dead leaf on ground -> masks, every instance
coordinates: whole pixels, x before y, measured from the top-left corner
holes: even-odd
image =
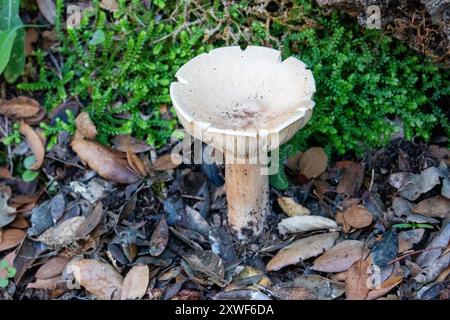
[[[316,216],[308,215],[306,216],[296,216],[288,218],[282,219],[278,226],[279,233],[283,235],[289,233],[296,233],[305,232],[324,229],[337,229],[338,227],[337,223],[333,220],[320,216]]]
[[[182,256],[185,261],[189,264],[190,268],[207,276],[208,279],[222,287],[225,285],[224,275],[225,277],[225,271],[223,263],[220,257],[212,251],[207,250],[205,251],[197,252],[186,254]]]
[[[145,165],[141,159],[140,160],[139,156],[130,151],[127,151],[126,153],[129,166],[137,174],[143,177],[147,176],[147,169]]]
[[[322,272],[340,272],[347,271],[353,264],[355,262],[360,259],[365,259],[369,252],[365,245],[362,241],[352,240],[346,240],[339,243],[327,251],[322,255],[315,260],[313,265],[310,269]]]
[[[28,56],[32,54],[34,50],[33,48],[33,44],[37,42],[39,38],[39,33],[34,28],[30,28],[26,30],[25,49],[25,55]]]
[[[352,227],[358,229],[364,228],[368,226],[372,223],[373,219],[373,215],[364,206],[358,205],[359,206],[354,206],[349,208],[343,213],[343,217],[346,222]]]
[[[101,0],[100,5],[100,7],[110,12],[114,12],[118,11],[119,7],[119,6],[116,0]]]
[[[445,198],[441,196],[438,196],[423,200],[413,207],[412,212],[426,216],[430,217],[446,219],[446,218],[450,218],[450,199]]]
[[[361,188],[364,177],[364,168],[362,164],[357,162],[353,162],[350,166],[346,168],[344,174],[337,187],[336,190],[339,193],[347,194],[351,195]]]
[[[70,262],[67,269],[67,274],[73,274],[76,281],[88,291],[101,300],[116,300],[120,298],[121,294],[121,289],[123,281],[123,277],[110,265],[93,259],[83,259],[71,262]]]
[[[167,245],[169,239],[169,235],[168,226],[165,218],[162,215],[162,217],[155,229],[150,240],[149,251],[152,256],[159,256],[165,249]]]
[[[16,209],[8,205],[8,200],[10,199],[11,195],[11,190],[10,188],[6,186],[0,185],[0,229],[14,221],[16,217]]]
[[[162,156],[156,159],[152,166],[152,170],[159,171],[165,171],[174,169],[178,167],[182,162],[183,157],[179,154],[173,154],[169,153]]]
[[[130,151],[134,153],[139,153],[146,152],[150,150],[151,150],[151,146],[145,142],[137,139],[133,137],[130,135],[117,135],[111,140],[112,142],[119,151],[124,152]]]
[[[65,284],[65,281],[61,279],[60,274],[56,276],[51,278],[42,279],[38,278],[33,282],[32,282],[27,285],[27,289],[34,289],[49,290],[53,290],[57,288],[58,284],[64,282]]]
[[[384,281],[378,286],[376,288],[369,291],[366,299],[369,300],[374,300],[379,298],[383,296],[393,289],[395,287],[401,283],[404,277],[403,270],[399,265],[396,265],[396,266],[393,272],[389,277],[389,278]]]
[[[270,260],[266,266],[266,271],[276,271],[286,266],[299,263],[299,262],[318,255],[324,252],[332,247],[339,236],[339,232],[332,232],[330,233],[320,234],[297,240],[281,250]]]
[[[26,140],[32,151],[36,160],[34,164],[31,167],[32,170],[38,170],[42,165],[44,160],[45,154],[45,148],[44,143],[39,135],[29,125],[22,121],[20,128],[20,133],[25,136]]]
[[[278,288],[274,287],[276,288],[264,288],[267,292],[277,299],[282,300],[316,300],[317,296],[310,289],[301,287],[282,287]]]
[[[448,166],[450,166],[450,151],[448,148],[444,147],[440,147],[436,145],[431,145],[430,147],[430,151],[431,155],[438,161],[436,162],[440,163],[442,159]]]
[[[53,25],[55,24],[56,14],[56,9],[54,0],[36,0],[39,9],[41,13],[50,24]]]
[[[450,240],[450,221],[446,220],[443,225],[441,229],[438,233],[434,235],[434,237],[430,243],[426,248],[426,250],[419,254],[416,259],[415,263],[422,267],[425,267],[430,265],[440,256],[444,249],[442,248],[447,246]]]
[[[364,300],[368,297],[369,289],[368,282],[370,273],[368,272],[369,264],[366,260],[360,259],[358,261],[354,262],[346,273],[345,284],[346,300]]]
[[[326,170],[328,158],[324,151],[322,147],[312,147],[305,152],[302,156],[300,160],[300,172],[309,179],[312,178],[317,177],[321,174]]]
[[[58,225],[52,227],[47,230],[36,239],[38,241],[46,244],[51,247],[57,248],[67,246],[71,244],[77,240],[77,231],[86,219],[84,216],[77,216],[69,219],[62,222]]]
[[[414,245],[418,244],[422,239],[425,232],[425,229],[417,228],[419,229],[414,229],[400,232],[398,235],[398,252],[401,253],[406,251],[412,249]]]
[[[80,159],[88,164],[90,168],[97,172],[101,176],[107,179],[120,183],[128,184],[135,183],[141,179],[131,171],[128,167],[127,161],[118,157],[114,152],[96,142],[85,140],[74,140],[71,144],[73,149],[80,158]]]
[[[297,216],[306,215],[310,215],[311,213],[309,209],[296,202],[294,199],[287,197],[278,197],[277,200],[278,203],[283,212],[290,217]]]
[[[398,252],[398,237],[395,229],[391,229],[391,230],[384,232],[375,242],[371,250],[371,257],[374,264],[380,267],[384,267],[388,265],[388,263],[396,257]]]
[[[10,228],[0,232],[0,252],[13,248],[17,246],[22,242],[26,235],[25,231],[18,229]]]
[[[87,236],[89,234],[98,226],[101,221],[103,217],[103,206],[101,201],[99,201],[96,205],[92,211],[82,222],[79,227],[76,231],[76,235],[74,235],[78,238],[83,238]]]
[[[40,104],[35,100],[24,96],[20,96],[9,100],[0,100],[0,114],[5,116],[14,120],[18,119],[22,119],[34,117],[34,116],[38,115],[41,110]]]
[[[406,219],[408,221],[418,223],[427,223],[436,224],[440,222],[439,220],[429,217],[424,216],[419,214],[412,213],[413,204],[407,200],[400,197],[394,197],[392,201],[392,209],[394,210],[394,214],[398,217]]]
[[[344,284],[336,281],[334,281],[318,275],[303,275],[296,278],[290,281],[281,283],[276,286],[279,287],[297,287],[304,288],[310,290],[314,294],[316,299],[321,300],[331,300],[336,298],[342,295],[345,291]]]
[[[128,272],[123,281],[121,293],[121,300],[128,300],[141,299],[146,293],[150,278],[149,275],[149,269],[147,265],[137,265],[132,267],[132,269]]]
[[[82,112],[76,117],[75,121],[76,127],[79,132],[84,137],[90,139],[94,139],[97,135],[97,130],[95,125],[90,118],[88,113],[86,112]]]
[[[435,280],[445,269],[449,267],[450,263],[450,252],[449,252],[440,257],[434,261],[429,265],[422,270],[420,274],[419,274],[414,278],[417,282],[422,283],[428,283]]]
[[[34,276],[38,279],[47,279],[55,277],[61,274],[64,270],[66,266],[70,259],[70,258],[62,256],[59,256],[52,258],[42,265],[38,270]]]
[[[407,172],[403,172],[395,173],[390,175],[388,180],[389,184],[399,190],[399,193],[402,197],[412,201],[416,200],[420,195],[429,191],[441,182],[439,178],[443,176],[439,169],[435,167],[429,167],[423,171],[420,175]]]

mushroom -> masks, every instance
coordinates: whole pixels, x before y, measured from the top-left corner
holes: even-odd
[[[176,74],[177,82],[173,82],[170,87],[170,95],[179,120],[185,129],[191,136],[208,144],[225,157],[225,181],[228,209],[228,223],[239,239],[249,240],[260,235],[263,230],[265,218],[270,211],[269,202],[269,186],[268,175],[270,167],[278,164],[278,159],[273,160],[279,146],[290,139],[310,119],[314,105],[312,98],[315,91],[315,84],[312,73],[303,62],[291,56],[283,61],[280,52],[270,48],[255,46],[249,46],[244,50],[236,46],[215,49],[197,56],[182,66]],[[267,160],[268,151],[271,155],[272,161],[269,168]]]

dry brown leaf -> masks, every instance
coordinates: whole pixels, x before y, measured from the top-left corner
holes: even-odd
[[[38,6],[41,13],[50,24],[53,25],[55,24],[56,14],[56,9],[54,0],[36,0]]]
[[[77,231],[83,223],[86,218],[83,216],[77,216],[64,221],[58,225],[52,227],[48,229],[42,234],[37,238],[37,241],[42,242],[51,247],[57,248],[66,246],[71,244],[77,240]]]
[[[421,241],[425,232],[425,229],[419,229],[414,229],[398,233],[398,252],[400,253],[404,252],[413,248],[413,246]]]
[[[88,291],[101,300],[116,300],[120,298],[121,293],[120,293],[123,281],[122,277],[111,265],[92,259],[83,259],[71,262],[70,262],[67,268],[67,272],[74,275],[76,281]]]
[[[26,30],[25,48],[25,52],[26,56],[28,56],[33,53],[33,44],[37,42],[39,38],[39,33],[34,28],[30,28]]]
[[[28,284],[26,289],[34,289],[49,290],[53,290],[57,288],[58,284],[65,281],[61,279],[60,275],[54,277],[45,279],[36,279],[36,281]]]
[[[23,217],[16,217],[16,218],[10,225],[11,227],[19,229],[26,229],[31,226],[30,225],[27,219]]]
[[[328,158],[324,151],[322,147],[312,147],[305,152],[302,156],[300,160],[300,172],[309,179],[316,177],[323,173],[326,170]]]
[[[35,100],[24,96],[20,96],[10,100],[0,100],[0,113],[7,117],[14,119],[21,119],[33,117],[37,115],[41,110],[40,104]]]
[[[147,175],[147,169],[144,163],[143,162],[137,155],[130,151],[126,152],[128,163],[131,168],[137,174],[144,177]]]
[[[167,245],[169,239],[169,235],[168,226],[166,220],[163,216],[156,227],[152,235],[150,242],[150,246],[149,253],[153,256],[159,256],[165,249]]]
[[[339,193],[348,194],[352,194],[358,190],[361,186],[363,181],[364,175],[364,168],[362,164],[354,162],[347,168],[345,170],[344,174],[337,187],[336,191]]]
[[[116,0],[101,0],[100,5],[100,7],[110,12],[116,12],[119,8],[119,6]]]
[[[401,283],[403,279],[403,271],[401,267],[397,265],[393,272],[389,277],[389,278],[384,281],[376,288],[369,291],[366,299],[369,300],[374,300],[379,298],[383,296],[393,289],[395,287]]]
[[[76,232],[76,237],[79,238],[83,238],[85,237],[95,229],[100,222],[103,216],[103,208],[102,203],[103,202],[99,201],[91,212],[82,223]]]
[[[68,257],[58,256],[53,258],[49,260],[39,268],[35,275],[36,279],[49,279],[57,276],[61,274],[66,266],[70,259]]]
[[[32,129],[29,125],[22,121],[20,128],[20,133],[25,136],[26,140],[32,151],[36,160],[36,161],[31,167],[32,170],[38,170],[42,165],[44,160],[45,154],[45,147],[43,142],[39,135]]]
[[[151,146],[143,141],[139,140],[135,138],[130,135],[117,135],[111,140],[112,142],[119,151],[124,152],[130,151],[134,153],[139,153],[146,152],[150,150],[151,150]]]
[[[437,161],[439,163],[443,160],[449,167],[450,165],[450,151],[448,148],[444,147],[440,147],[436,145],[431,145],[430,148],[430,152],[431,154]]]
[[[1,231],[0,233],[0,252],[13,248],[17,246],[22,242],[26,235],[25,231],[18,229],[11,228]]]
[[[284,213],[290,217],[297,216],[306,215],[310,215],[311,213],[309,209],[303,206],[295,201],[291,198],[287,197],[278,197],[277,201],[280,207],[283,211]]]
[[[283,287],[279,288],[271,288],[266,290],[272,295],[278,299],[283,300],[316,300],[317,298],[313,291],[307,288],[297,287]]]
[[[86,112],[82,112],[76,117],[75,121],[76,127],[79,132],[80,133],[86,138],[90,139],[94,139],[97,135],[97,130],[95,126],[95,125],[90,118],[88,113]]]
[[[368,226],[372,223],[373,219],[373,217],[371,213],[363,206],[357,205],[359,206],[354,206],[349,208],[343,213],[343,217],[346,222],[352,227],[356,228],[357,229],[363,228]]]
[[[365,300],[369,292],[369,288],[368,283],[370,273],[369,272],[369,268],[370,264],[365,260],[360,259],[353,264],[346,273],[345,280],[346,300]]]
[[[335,216],[335,219],[338,224],[341,225],[343,232],[347,234],[350,232],[351,228],[351,227],[346,221],[342,212],[337,212]]]
[[[450,217],[450,199],[447,199],[441,196],[437,196],[427,199],[423,200],[413,207],[412,212],[426,216],[431,217],[436,217],[440,218],[445,219]]]
[[[299,263],[299,262],[318,255],[331,248],[339,235],[339,232],[331,232],[333,233],[328,233],[316,235],[301,239],[295,241],[286,247],[282,249],[270,260],[266,266],[266,271],[276,271],[286,266]]]
[[[143,297],[146,293],[150,278],[149,275],[149,269],[147,265],[136,265],[128,272],[123,281],[121,293],[121,300],[130,300],[139,299]]]
[[[278,225],[278,229],[280,234],[305,232],[324,229],[337,229],[338,225],[334,220],[320,216],[312,215],[306,216],[296,216],[288,218],[282,219]]]
[[[71,142],[72,149],[76,152],[80,159],[88,164],[90,168],[96,171],[101,176],[105,178],[116,182],[128,184],[136,182],[141,179],[129,169],[126,161],[120,158],[111,150],[95,142],[86,140],[75,140]]]
[[[347,271],[353,264],[355,262],[360,259],[364,259],[368,254],[369,252],[364,243],[360,241],[354,240],[346,240],[339,243],[326,252],[315,260],[313,266],[310,268],[317,271],[326,272],[340,272]]]
[[[152,166],[152,170],[159,171],[165,171],[174,169],[179,166],[182,162],[182,156],[178,154],[173,154],[169,153],[164,155],[160,157],[154,162]]]

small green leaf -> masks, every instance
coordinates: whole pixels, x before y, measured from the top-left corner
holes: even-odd
[[[7,268],[8,264],[8,263],[7,261],[3,259],[4,260],[0,260],[0,269],[4,269]]]
[[[401,224],[396,224],[391,227],[402,229],[408,228],[412,228],[413,226],[412,224],[406,223],[399,223]]]
[[[35,156],[33,155],[26,157],[23,162],[25,168],[30,170],[33,165],[36,161]]]
[[[419,223],[415,226],[418,228],[423,228],[434,229],[434,226],[427,224]]]
[[[25,182],[30,182],[34,180],[38,177],[39,173],[38,171],[27,170],[23,172],[22,176],[22,180]]]
[[[9,282],[8,279],[0,278],[0,288],[5,288],[7,287]]]
[[[7,276],[8,278],[12,278],[15,277],[15,276],[17,272],[15,268],[13,267],[9,267],[5,268],[7,269]]]
[[[98,45],[104,42],[105,40],[105,35],[103,31],[104,30],[97,30],[93,35],[90,41],[89,40],[89,45],[96,46],[94,45]]]

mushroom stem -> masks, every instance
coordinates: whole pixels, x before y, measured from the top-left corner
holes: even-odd
[[[228,221],[233,231],[235,231],[239,239],[244,240],[250,240],[257,237],[262,233],[265,219],[269,211],[269,186],[268,175],[261,174],[261,164],[225,164],[225,178],[228,208]]]

